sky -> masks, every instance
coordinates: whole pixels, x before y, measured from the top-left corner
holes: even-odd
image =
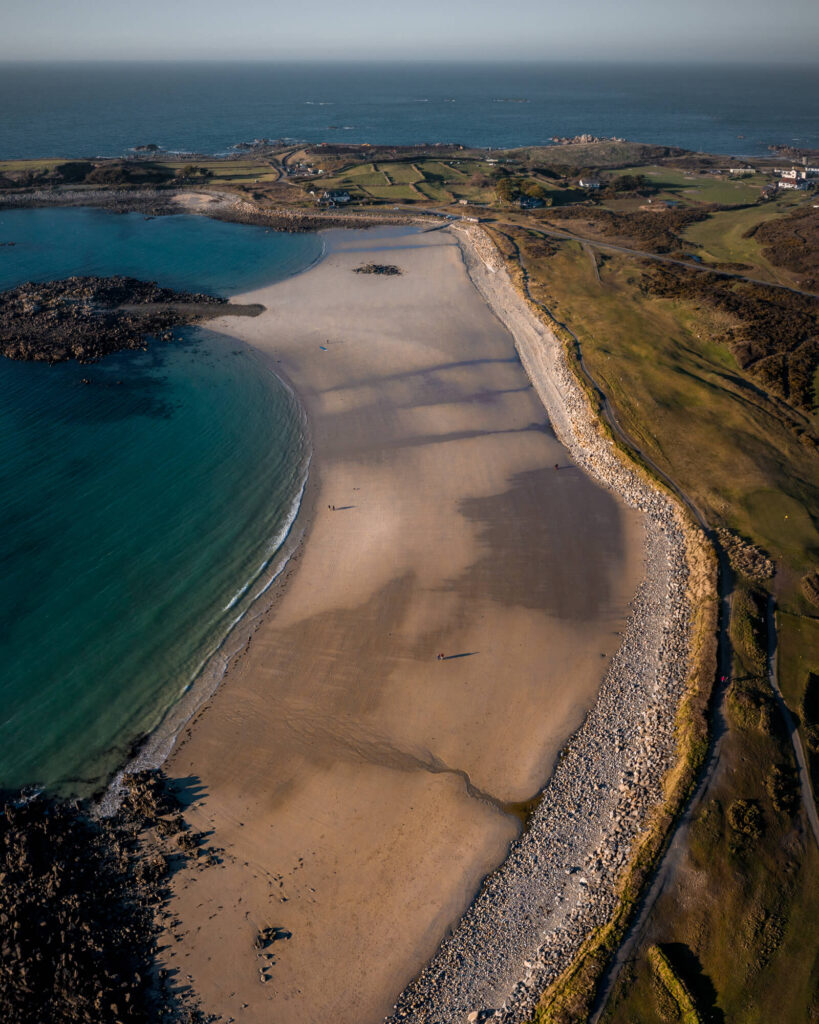
[[[696,61],[816,63],[819,52],[819,3],[815,0],[517,0],[511,4],[496,0],[343,0],[119,0],[2,0],[0,60],[205,59],[467,59]]]

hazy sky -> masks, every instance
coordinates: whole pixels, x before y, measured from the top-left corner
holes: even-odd
[[[813,62],[819,52],[819,2],[815,0],[518,0],[509,4],[499,0],[342,0],[126,0],[1,0],[0,59],[280,58],[446,58],[458,60],[481,57],[532,59],[544,58],[750,60]]]

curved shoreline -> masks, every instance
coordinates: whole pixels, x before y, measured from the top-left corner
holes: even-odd
[[[312,495],[310,468],[313,454],[309,422],[302,400],[290,382],[274,368],[272,361],[257,349],[252,349],[268,370],[287,391],[298,413],[304,448],[301,482],[284,523],[273,540],[277,542],[256,575],[234,594],[223,610],[228,611],[250,591],[256,590],[248,606],[232,623],[219,643],[203,656],[202,662],[177,696],[164,711],[153,729],[135,745],[135,751],[111,778],[97,804],[97,813],[102,816],[112,815],[117,810],[123,793],[123,776],[137,772],[159,769],[172,753],[180,735],[201,709],[213,696],[225,678],[234,659],[247,649],[255,632],[278,598],[277,585],[283,583],[282,576],[301,545],[309,525],[308,509]],[[299,273],[305,272],[318,264],[325,253],[321,254]],[[246,345],[239,338],[233,338],[236,344]]]
[[[515,354],[513,340],[469,280],[454,236],[441,233],[367,239],[339,234],[340,245],[327,265],[264,293],[268,320],[241,327],[248,341],[274,353],[305,399],[321,457],[321,495],[310,537],[278,608],[232,671],[233,690],[222,688],[177,746],[169,763],[170,775],[195,780],[204,797],[191,808],[190,822],[212,830],[232,867],[218,880],[180,879],[173,911],[190,937],[167,962],[191,972],[207,1008],[230,1014],[244,1001],[248,1019],[262,1021],[273,997],[283,1021],[313,1019],[332,998],[339,1021],[382,1020],[401,990],[472,901],[482,879],[505,858],[518,827],[502,808],[537,791],[562,746],[596,699],[604,669],[598,652],[612,649],[642,574],[643,519],[576,473],[553,473],[572,466]],[[264,872],[275,878],[299,855],[298,884],[284,876],[286,904],[274,917],[295,936],[262,989],[245,961],[242,914],[264,914]],[[385,282],[351,274],[366,249],[392,245],[405,274]],[[474,652],[480,658],[437,664],[434,651]],[[215,955],[229,940],[235,948],[214,976]],[[383,947],[397,917],[403,921],[400,940]],[[366,973],[339,999],[331,994],[365,969]],[[532,699],[549,712],[531,722]],[[459,315],[440,332],[441,316]]]
[[[629,505],[646,513],[646,568],[620,648],[614,656],[592,711],[565,747],[525,833],[515,842],[505,863],[489,877],[464,917],[427,967],[403,993],[388,1021],[408,1020],[441,1024],[491,1018],[514,1024],[530,1017],[541,994],[568,968],[590,934],[609,920],[619,900],[618,888],[636,842],[663,801],[665,776],[674,767],[676,713],[685,692],[691,654],[688,548],[682,516],[675,502],[639,476],[602,436],[582,389],[566,363],[561,344],[515,289],[491,241],[479,228],[455,229],[473,285],[513,336],[524,367],[549,415],[556,434],[583,470]]]

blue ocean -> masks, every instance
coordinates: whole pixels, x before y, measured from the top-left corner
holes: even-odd
[[[276,571],[276,557],[297,507],[309,456],[299,404],[262,358],[242,344],[198,327],[174,332],[180,341],[150,344],[148,351],[116,354],[94,365],[24,363],[0,359],[0,702],[0,786],[43,784],[68,793],[86,793],[100,786],[127,755],[132,742],[156,726]],[[16,245],[0,248],[0,290],[27,280],[82,274],[124,273],[179,288],[229,295],[308,267],[320,254],[322,244],[316,235],[290,235],[188,215],[151,219],[90,209],[0,210],[0,237]]]
[[[408,143],[447,141],[482,147],[505,147],[547,144],[551,137],[587,133],[724,154],[761,155],[773,144],[819,148],[819,119],[816,115],[819,66],[711,65],[663,65],[402,63],[358,64],[322,63],[122,63],[112,64],[0,64],[0,159],[52,156],[83,157],[120,155],[134,146],[155,143],[169,150],[221,154],[237,143],[264,137],[335,143]]]

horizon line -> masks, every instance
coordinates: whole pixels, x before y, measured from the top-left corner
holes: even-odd
[[[599,58],[588,56],[566,57],[537,57],[517,58],[487,55],[473,58],[459,58],[436,56],[381,57],[375,56],[346,57],[284,56],[198,56],[169,55],[163,56],[108,57],[0,57],[0,65],[73,65],[184,64],[290,64],[359,65],[404,64],[475,65],[492,64],[512,66],[542,66],[595,65],[603,67],[644,66],[733,66],[790,68],[802,70],[819,70],[815,62],[807,58],[727,58],[723,56],[691,57],[613,57]]]

